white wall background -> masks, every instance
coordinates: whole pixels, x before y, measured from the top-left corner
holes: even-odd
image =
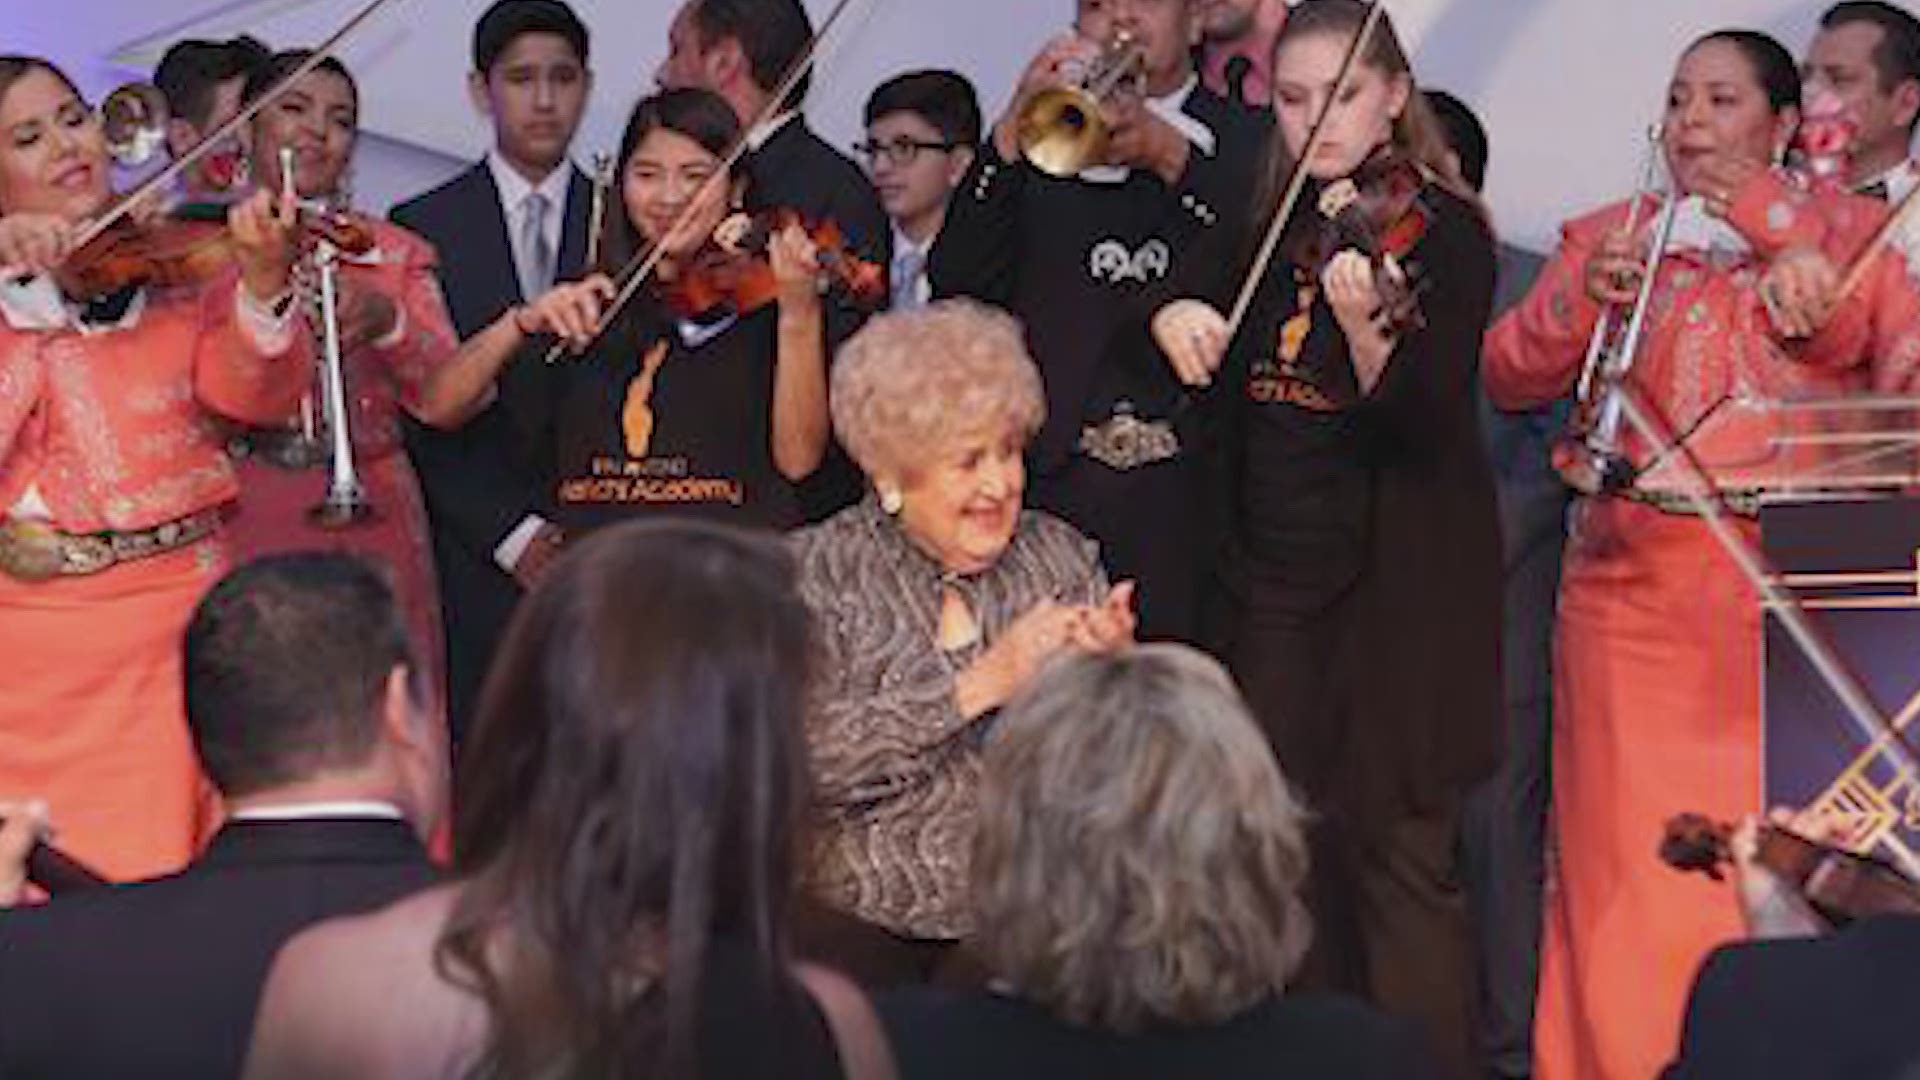
[[[1422,83],[1452,90],[1480,111],[1494,142],[1488,194],[1502,230],[1518,243],[1550,245],[1559,219],[1624,193],[1633,182],[1642,131],[1657,113],[1674,58],[1688,40],[1712,28],[1743,25],[1773,32],[1798,53],[1827,0],[1387,0],[1413,50]],[[354,178],[359,201],[373,211],[441,179],[484,150],[488,130],[468,105],[464,87],[472,22],[489,0],[394,0],[342,53],[362,81],[364,138]],[[818,130],[844,148],[858,137],[860,108],[870,87],[897,71],[920,66],[952,66],[973,77],[990,112],[999,108],[1030,52],[1069,21],[1072,0],[853,0],[825,49],[808,109]],[[361,5],[356,0],[0,0],[0,49],[49,55],[93,92],[145,71],[173,38],[252,32],[277,47],[312,43]],[[650,86],[678,0],[571,0],[593,30],[597,90],[577,148],[582,156],[614,145],[628,106]],[[818,21],[832,0],[805,0]]]

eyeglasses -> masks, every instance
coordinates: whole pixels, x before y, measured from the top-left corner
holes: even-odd
[[[883,160],[896,168],[911,165],[922,151],[951,151],[962,145],[956,142],[911,139],[904,136],[882,143],[877,143],[870,140],[855,144],[853,148],[867,163],[870,168]]]

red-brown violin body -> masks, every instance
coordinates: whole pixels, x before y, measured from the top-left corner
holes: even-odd
[[[860,258],[851,251],[839,227],[834,222],[808,223],[792,210],[778,209],[756,213],[740,239],[729,249],[710,243],[670,279],[661,281],[661,294],[676,315],[689,318],[722,309],[744,315],[778,300],[779,284],[768,257],[767,246],[772,235],[792,224],[800,224],[816,247],[819,269],[829,288],[863,307],[875,307],[887,294],[886,269]]]
[[[1418,298],[1425,284],[1407,269],[1404,260],[1423,239],[1433,220],[1421,197],[1427,178],[1420,164],[1385,147],[1364,161],[1350,177],[1327,184],[1319,194],[1317,215],[1298,234],[1292,249],[1293,265],[1317,278],[1332,258],[1343,250],[1357,250],[1373,263],[1375,284],[1382,297],[1382,317],[1390,334],[1398,335],[1425,325]],[[1388,270],[1389,257],[1401,268],[1401,275]]]

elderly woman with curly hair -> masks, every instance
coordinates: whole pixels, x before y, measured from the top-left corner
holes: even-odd
[[[987,746],[973,867],[974,948],[994,977],[992,993],[909,988],[882,998],[882,1010],[903,1075],[922,1080],[967,1077],[1260,1077],[1418,1078],[1436,1074],[1411,1026],[1349,998],[1281,993],[1311,939],[1311,922],[1299,894],[1308,869],[1303,810],[1224,668],[1186,646],[1163,643],[1054,665],[1005,710]]]
[[[1109,586],[1091,542],[1055,518],[1023,508],[1025,448],[1045,410],[1039,375],[1013,319],[979,304],[949,301],[873,319],[841,349],[832,376],[830,399],[834,431],[873,487],[867,500],[795,536],[801,593],[815,614],[822,653],[808,730],[816,793],[814,850],[810,870],[816,909],[800,920],[802,950],[874,984],[923,981],[955,972],[953,945],[972,930],[967,893],[984,732],[996,710],[1026,686],[1045,662],[1064,653],[1106,651],[1132,640],[1131,585]]]

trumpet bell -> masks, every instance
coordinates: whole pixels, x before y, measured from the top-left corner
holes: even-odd
[[[1041,171],[1059,178],[1070,177],[1101,161],[1105,154],[1110,132],[1098,98],[1083,88],[1050,88],[1035,95],[1020,115],[1017,133],[1019,146],[1024,158]]]
[[[164,144],[169,112],[164,96],[154,85],[143,83],[128,83],[109,93],[97,109],[107,150],[120,165],[131,168],[150,162]]]

